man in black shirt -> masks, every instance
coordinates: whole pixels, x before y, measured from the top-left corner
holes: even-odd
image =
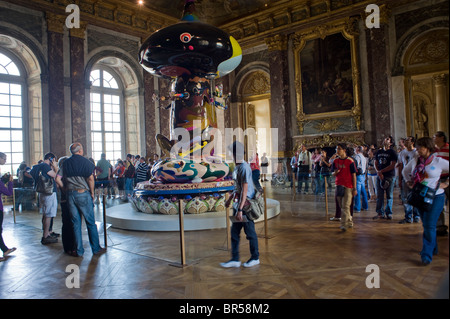
[[[377,215],[373,219],[383,218],[392,219],[393,193],[395,182],[395,166],[397,162],[397,154],[395,150],[391,148],[391,142],[389,136],[383,140],[383,148],[377,151],[375,158],[375,167],[377,171],[377,200],[376,209]],[[384,193],[386,193],[386,206],[383,210],[384,202]]]

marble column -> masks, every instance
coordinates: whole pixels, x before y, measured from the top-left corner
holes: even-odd
[[[64,92],[64,67],[63,48],[64,26],[65,17],[56,14],[46,13],[47,20],[48,52],[48,112],[49,135],[50,139],[49,150],[59,157],[65,155],[65,125]]]
[[[292,116],[289,105],[290,101],[289,94],[289,71],[288,64],[287,41],[287,37],[282,35],[278,35],[271,38],[266,39],[266,43],[269,51],[271,98],[271,128],[278,128],[278,154],[272,154],[273,156],[277,156],[280,158],[287,157],[289,152],[292,148],[292,141],[289,137],[291,130],[291,118]],[[272,145],[273,150],[276,145]]]
[[[436,130],[445,132],[448,137],[449,120],[448,122],[449,113],[448,111],[449,109],[449,105],[447,99],[448,90],[447,85],[447,80],[448,74],[439,74],[433,76],[435,86],[436,94]],[[430,132],[431,135],[435,132]]]
[[[71,87],[72,137],[72,142],[80,142],[86,150],[87,142],[87,127],[88,127],[86,110],[85,77],[85,63],[84,59],[85,49],[85,33],[87,25],[82,22],[80,28],[74,28],[70,29],[70,69]]]

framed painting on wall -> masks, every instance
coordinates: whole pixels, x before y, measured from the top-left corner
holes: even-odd
[[[355,20],[346,19],[329,25],[323,25],[299,34],[294,37],[294,49],[297,104],[297,118],[300,134],[303,134],[303,126],[309,121],[341,117],[353,117],[357,131],[359,130],[361,113],[359,89],[360,91],[359,70],[357,56],[357,45],[356,41],[357,31]]]

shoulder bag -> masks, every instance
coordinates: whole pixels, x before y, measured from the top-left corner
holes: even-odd
[[[255,195],[253,199],[251,199],[247,198],[243,207],[243,212],[247,217],[248,219],[253,221],[258,219],[264,212],[264,197],[261,191],[255,190]],[[239,205],[239,201],[235,201],[233,205],[233,208],[237,210]]]
[[[435,190],[419,182],[417,182],[410,191],[407,197],[407,203],[412,206],[416,207],[418,209],[423,212],[429,212],[432,208],[437,189],[439,188],[439,182]]]

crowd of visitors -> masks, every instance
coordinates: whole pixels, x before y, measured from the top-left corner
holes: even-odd
[[[340,229],[344,231],[354,227],[353,214],[368,210],[371,202],[376,204],[374,220],[383,219],[392,220],[394,213],[403,215],[399,224],[423,223],[423,247],[421,253],[423,265],[429,264],[437,252],[436,235],[448,235],[448,228],[445,224],[444,205],[448,202],[449,146],[445,132],[438,131],[431,137],[415,138],[411,136],[400,139],[397,147],[391,136],[386,137],[379,148],[374,145],[354,145],[339,143],[334,151],[318,148],[310,151],[304,143],[290,160],[292,172],[291,185],[299,194],[313,194],[320,197],[328,190],[332,191],[334,186],[336,211],[331,220],[340,222]],[[42,214],[42,234],[41,243],[45,245],[58,242],[60,234],[53,232],[52,227],[60,203],[63,224],[62,231],[64,251],[73,256],[82,256],[84,251],[81,233],[81,222],[83,217],[87,227],[91,249],[94,255],[102,254],[106,249],[100,247],[93,209],[94,203],[98,203],[101,195],[126,201],[137,184],[149,180],[152,166],[159,160],[158,154],[149,159],[137,155],[127,154],[125,160],[119,159],[112,165],[104,153],[97,162],[84,156],[83,146],[78,142],[70,146],[71,156],[58,159],[52,152],[47,153],[40,162],[30,168],[26,163],[22,163],[17,172],[16,209],[30,207],[23,189],[31,189],[37,193],[38,205]],[[245,167],[245,177],[240,181],[245,189],[250,185],[257,190],[262,190],[261,181],[267,181],[269,161],[265,153],[260,161],[258,154],[254,153],[249,160],[248,166],[237,165],[238,169]],[[432,200],[426,208],[412,204],[410,199],[418,187],[426,188],[427,194],[432,193]],[[10,197],[13,193],[13,176],[3,176],[0,185],[0,193]],[[0,261],[15,250],[6,246],[1,235],[3,216],[3,206],[0,200],[0,244],[3,254]],[[393,204],[395,187],[399,187],[399,196],[403,205],[401,214]],[[258,260],[257,245],[250,239],[253,264]],[[5,153],[0,153],[0,165],[4,165],[7,159]],[[235,225],[235,246],[241,228]],[[231,261],[236,261],[239,252],[235,250]],[[253,233],[247,226],[243,225],[246,232]],[[238,263],[224,263],[224,267]]]

